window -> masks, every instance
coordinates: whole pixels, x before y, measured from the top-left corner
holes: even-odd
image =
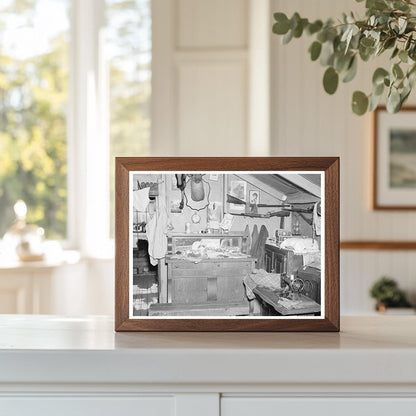
[[[73,246],[91,254],[91,249],[113,235],[114,211],[114,157],[128,155],[148,155],[150,138],[151,54],[151,0],[2,0],[0,7],[0,239],[13,220],[13,205],[17,199],[24,199],[28,206],[28,222],[35,223],[45,228],[47,238],[69,240]]]
[[[28,221],[44,227],[48,238],[66,238],[67,198],[66,175],[67,165],[66,106],[68,99],[68,81],[69,9],[69,0],[35,0],[31,1],[3,0],[0,9],[0,236],[2,236],[14,219],[13,206],[17,199],[24,199],[28,206]],[[54,18],[50,19],[52,13]]]

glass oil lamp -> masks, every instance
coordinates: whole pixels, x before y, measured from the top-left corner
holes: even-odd
[[[44,229],[36,225],[32,224],[30,225],[26,224],[27,207],[24,201],[18,200],[14,206],[14,210],[16,217],[15,221],[5,234],[3,240],[4,244],[12,254],[14,252],[21,261],[39,261],[44,259]]]

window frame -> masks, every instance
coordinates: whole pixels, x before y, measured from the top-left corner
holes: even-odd
[[[109,158],[108,73],[105,55],[105,0],[72,0],[71,6],[70,67],[69,92],[69,108],[67,121],[68,207],[67,237],[66,247],[79,250],[84,257],[107,258],[114,256],[114,241],[109,238]]]

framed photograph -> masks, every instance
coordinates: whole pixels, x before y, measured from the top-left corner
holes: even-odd
[[[374,144],[373,208],[377,210],[412,210],[416,208],[416,107],[403,108],[400,113],[391,114],[382,106],[374,112]]]
[[[245,212],[246,208],[247,183],[247,182],[240,179],[231,179],[234,177],[230,175],[226,179],[229,184],[229,189],[227,195],[228,209],[228,213],[233,214],[241,214]]]
[[[339,159],[335,157],[311,158],[116,158],[116,210],[115,331],[339,331]],[[227,201],[227,195],[231,197],[231,203],[244,206],[255,199],[258,210],[247,212],[243,210],[240,217],[226,214],[221,219],[222,201]],[[147,206],[146,221],[138,229],[134,213],[138,205],[143,213]],[[138,193],[136,183],[150,183],[155,188],[152,194],[142,187]],[[292,218],[299,225],[299,235],[292,235]],[[178,192],[182,211],[172,213],[172,207],[178,204]],[[172,176],[178,178],[174,189]],[[212,175],[217,175],[217,181],[211,181]]]
[[[260,191],[256,190],[250,190],[249,193],[249,204],[252,205],[258,205],[260,202]]]

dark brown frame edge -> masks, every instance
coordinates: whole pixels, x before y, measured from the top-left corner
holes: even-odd
[[[380,250],[397,251],[416,250],[416,241],[394,241],[372,240],[348,240],[340,242],[340,250]]]
[[[289,158],[283,157],[245,158],[182,158],[178,157],[160,158],[155,157],[149,158],[116,158],[115,247],[115,331],[124,331],[242,331],[246,332],[257,331],[265,332],[286,331],[307,331],[338,332],[340,325],[339,244],[339,157],[299,157]],[[154,171],[166,171],[189,170],[236,171],[296,170],[301,171],[315,170],[325,172],[325,317],[321,319],[185,319],[129,319],[129,171]]]
[[[378,136],[379,130],[378,126],[379,114],[382,111],[387,111],[385,106],[379,106],[373,113],[373,150],[372,158],[373,164],[373,174],[372,183],[373,187],[372,200],[372,206],[373,210],[398,211],[407,211],[416,210],[416,205],[409,206],[393,205],[380,205],[378,202],[378,183],[377,185],[378,167],[377,157],[378,155]],[[404,112],[409,112],[411,111],[416,112],[416,106],[406,106],[399,111]]]

